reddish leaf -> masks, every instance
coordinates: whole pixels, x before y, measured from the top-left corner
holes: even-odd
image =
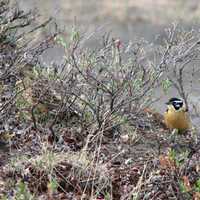
[[[183,176],[182,179],[183,179],[183,183],[188,193],[189,190],[190,192],[192,188],[191,187],[189,180],[187,176]]]

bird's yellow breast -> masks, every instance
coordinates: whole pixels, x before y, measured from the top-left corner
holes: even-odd
[[[190,120],[188,114],[185,110],[180,110],[176,111],[175,109],[171,108],[169,108],[164,114],[164,120],[167,127],[171,129],[185,130],[190,128]]]

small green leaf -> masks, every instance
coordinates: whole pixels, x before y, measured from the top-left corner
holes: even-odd
[[[48,183],[48,187],[51,192],[55,192],[57,190],[58,186],[57,180],[55,178],[51,178],[50,182]]]
[[[80,39],[80,35],[78,31],[77,31],[74,27],[71,34],[71,41],[78,41]]]
[[[55,39],[58,44],[62,46],[66,49],[68,46],[68,45],[65,39],[62,37],[58,35]]]
[[[200,177],[196,182],[195,186],[195,190],[196,192],[200,192]]]
[[[171,149],[170,148],[169,154],[169,158],[174,161],[176,160],[176,154],[175,150]]]
[[[168,78],[164,80],[163,80],[161,84],[162,84],[162,86],[164,93],[167,93],[169,89],[172,85],[172,83]]]
[[[180,180],[179,185],[180,190],[182,193],[186,193],[187,191],[187,190],[182,180],[181,182]]]

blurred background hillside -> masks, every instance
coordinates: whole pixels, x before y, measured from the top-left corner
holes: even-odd
[[[152,41],[156,34],[162,33],[164,27],[175,21],[181,22],[185,25],[191,26],[200,20],[200,0],[125,0],[124,1],[104,0],[99,1],[93,0],[84,1],[86,0],[46,0],[41,1],[37,0],[16,0],[23,9],[27,10],[36,8],[39,12],[41,16],[41,20],[50,16],[54,17],[61,26],[68,28],[74,23],[74,19],[76,18],[76,23],[82,27],[85,30],[89,31],[101,26],[106,30],[112,30],[113,33],[125,40],[131,39],[135,36],[143,37],[148,40]]]

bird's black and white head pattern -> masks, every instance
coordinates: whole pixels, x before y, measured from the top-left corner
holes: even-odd
[[[174,110],[178,110],[183,107],[183,101],[181,99],[177,98],[173,98],[169,99],[169,101],[165,104],[170,105],[174,105],[172,106],[176,109]]]

